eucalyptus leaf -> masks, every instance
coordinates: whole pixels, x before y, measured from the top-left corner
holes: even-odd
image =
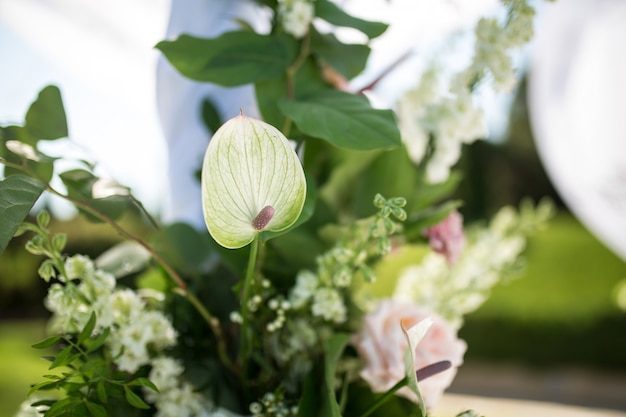
[[[294,61],[297,55],[297,44],[294,38],[284,35],[263,35],[246,31],[226,32],[218,37],[209,39],[183,35],[172,41],[160,41],[156,46],[182,75],[197,81],[211,82],[224,86],[237,86],[280,77]]]
[[[0,182],[0,255],[6,248],[6,247],[21,224],[27,216],[46,186],[39,181],[29,177],[21,175],[11,175]]]
[[[31,135],[38,139],[44,139],[51,140],[66,137],[68,136],[68,130],[65,110],[63,104],[60,90],[57,86],[50,85],[41,90],[37,98],[31,105],[27,112],[25,119],[25,127]]]
[[[336,146],[349,149],[358,150],[390,149],[401,145],[400,134],[392,110],[373,109],[366,97],[335,90],[330,89],[305,98],[293,100],[283,98],[279,103],[279,107],[284,114],[293,120],[300,130],[313,137],[326,140]]]
[[[348,14],[330,0],[316,0],[315,3],[316,16],[336,26],[355,28],[365,34],[368,38],[372,39],[381,35],[385,32],[388,26],[387,24],[380,22],[367,21],[362,19],[357,18]]]
[[[202,202],[205,221],[210,234],[221,245],[230,249],[240,248],[252,242],[260,231],[279,232],[288,228],[296,222],[302,212],[306,195],[306,181],[303,169],[295,152],[288,140],[274,127],[264,122],[247,117],[242,114],[225,123],[214,135],[208,146],[203,163],[202,178]]]

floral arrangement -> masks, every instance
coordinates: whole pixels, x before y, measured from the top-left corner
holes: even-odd
[[[507,16],[481,19],[476,26],[473,58],[465,70],[445,76],[435,63],[416,79],[416,84],[390,109],[373,108],[367,90],[352,91],[349,81],[363,71],[370,51],[368,43],[386,30],[387,24],[355,18],[329,0],[259,0],[273,15],[270,33],[256,33],[242,22],[242,29],[209,40],[184,35],[156,46],[185,77],[226,86],[253,84],[263,122],[245,115],[246,108],[225,122],[206,115],[207,127],[213,131],[201,171],[203,211],[208,233],[182,223],[159,225],[125,186],[97,175],[94,163],[75,160],[76,168],[59,172],[60,157],[43,153],[40,144],[69,136],[60,90],[52,85],[43,89],[26,114],[24,125],[0,127],[0,160],[4,166],[4,178],[0,184],[0,251],[16,234],[31,233],[26,249],[45,258],[38,273],[50,285],[44,304],[52,313],[49,338],[33,346],[50,352],[50,373],[32,387],[19,415],[232,416],[354,416],[427,415],[461,366],[467,345],[456,336],[464,315],[480,307],[492,286],[517,271],[527,236],[550,217],[550,204],[524,204],[517,210],[506,206],[486,225],[464,226],[459,201],[451,199],[461,174],[453,170],[464,144],[485,136],[484,117],[474,98],[480,88],[510,89],[516,79],[508,51],[531,39],[534,10],[525,0],[502,0]],[[66,234],[49,234],[50,214],[41,210],[32,222],[27,215],[44,191],[65,199],[91,220],[107,223],[126,240],[94,261],[85,255],[65,255]],[[127,212],[139,213],[154,229],[148,237],[136,234],[119,219]],[[348,45],[320,27],[349,27],[365,35],[366,42]],[[458,416],[478,415],[470,410]]]

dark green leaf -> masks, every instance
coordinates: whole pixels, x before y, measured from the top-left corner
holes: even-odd
[[[75,416],[83,414],[78,412],[77,408],[82,405],[82,401],[78,398],[72,397],[68,397],[55,402],[46,412],[44,417],[70,416]]]
[[[87,353],[93,352],[94,351],[100,348],[104,343],[108,337],[110,333],[110,328],[105,328],[102,333],[99,334],[97,338],[93,340],[93,342],[89,344],[87,351]]]
[[[324,410],[322,415],[332,417],[341,417],[341,412],[336,397],[334,388],[335,386],[335,377],[337,365],[340,357],[350,339],[350,335],[347,334],[337,333],[324,342],[324,372],[325,392],[322,398],[322,410]]]
[[[96,393],[99,401],[105,404],[108,400],[108,395],[106,389],[105,383],[103,380],[99,380],[96,386]]]
[[[334,3],[329,0],[315,0],[316,17],[317,16],[336,26],[346,27],[350,27],[358,30],[365,34],[370,39],[380,36],[387,29],[388,25],[384,23],[368,21],[349,15]]]
[[[69,358],[71,358],[71,354],[73,350],[72,346],[67,346],[67,347],[62,350],[61,350],[52,363],[49,367],[48,369],[50,370],[61,366],[64,366],[70,363]]]
[[[285,73],[287,69],[295,59],[297,54],[297,42],[292,38],[285,35],[276,35],[268,36],[245,31],[226,32],[217,38],[206,39],[183,35],[172,41],[162,41],[156,46],[182,75],[197,81],[210,82],[225,86],[236,86],[279,77]]]
[[[38,391],[56,389],[59,385],[59,381],[44,381],[39,383],[38,383],[31,387],[29,391],[27,392],[27,396],[29,396]]]
[[[58,87],[50,85],[41,90],[35,102],[32,103],[25,117],[25,127],[31,135],[39,139],[46,139],[51,140],[66,137],[68,136],[68,130],[65,112],[60,91]]]
[[[132,204],[130,197],[124,194],[116,195],[112,195],[102,198],[94,198],[93,189],[100,179],[88,171],[80,169],[76,169],[64,172],[59,175],[61,179],[67,188],[69,197],[88,203],[93,208],[104,215],[114,220],[118,219]],[[83,209],[78,209],[89,220],[95,222],[103,221],[97,216]]]
[[[201,233],[188,224],[184,223],[175,223],[161,229],[154,235],[151,243],[153,248],[178,270],[191,274],[198,273],[206,273],[215,261],[215,253],[209,233]]]
[[[58,342],[61,338],[60,336],[52,336],[42,341],[32,345],[31,347],[37,349],[44,349],[52,346]]]
[[[77,340],[77,344],[81,345],[82,344],[89,338],[90,338],[92,334],[96,324],[96,316],[95,312],[92,312],[89,319],[82,330],[78,336]]]
[[[209,99],[205,99],[202,103],[202,118],[204,122],[207,127],[212,133],[216,132],[223,123],[219,114],[215,106]]]
[[[93,417],[107,417],[108,415],[107,410],[101,405],[87,400],[86,405],[88,410]]]
[[[288,84],[286,76],[281,77],[267,81],[263,81],[255,83],[255,91],[258,105],[264,121],[282,130],[285,123],[285,117],[278,106],[278,102],[289,95],[287,89]],[[313,94],[321,89],[328,88],[328,84],[324,80],[320,72],[318,63],[310,56],[304,63],[298,67],[293,80],[293,88],[289,93],[295,98],[301,98]],[[289,139],[295,139],[300,137],[300,133],[293,128],[288,132],[283,132]]]
[[[143,409],[149,409],[150,407],[149,405],[144,402],[144,400],[135,393],[129,388],[126,386],[124,386],[125,397],[128,403],[132,406],[136,408]]]
[[[304,99],[292,100],[283,99],[279,103],[279,107],[284,114],[293,120],[300,130],[313,137],[323,139],[339,147],[356,150],[368,150],[393,148],[401,145],[400,134],[392,110],[373,109],[365,97],[330,89]]]
[[[46,186],[39,181],[23,175],[11,175],[0,182],[0,254],[4,251],[8,243],[12,238],[19,226],[24,220]]]
[[[368,46],[361,44],[345,44],[341,42],[332,34],[321,34],[315,30],[311,30],[311,51],[320,58],[327,64],[342,75],[347,79],[352,79],[364,70],[370,51]]]
[[[146,378],[142,377],[139,378],[135,379],[128,384],[131,386],[140,386],[148,388],[156,392],[160,392],[156,386],[153,382]]]

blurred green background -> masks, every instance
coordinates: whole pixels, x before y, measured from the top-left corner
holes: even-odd
[[[461,210],[468,222],[488,218],[499,208],[507,204],[518,205],[523,198],[529,197],[535,200],[548,196],[555,202],[559,212],[548,227],[530,238],[525,256],[527,267],[522,277],[496,287],[490,299],[476,312],[468,316],[459,335],[469,343],[465,362],[514,363],[539,369],[549,366],[582,366],[626,376],[626,314],[618,305],[620,290],[623,304],[626,297],[626,264],[605,247],[576,220],[563,205],[544,173],[534,148],[522,89],[511,112],[511,121],[505,140],[498,143],[483,141],[468,146],[460,165],[466,175],[456,196],[466,201]],[[41,303],[47,289],[36,273],[40,259],[24,251],[25,238],[16,238],[0,259],[0,417],[11,416],[24,399],[30,384],[39,381],[41,375],[46,372],[47,363],[38,356],[42,353],[28,347],[45,336],[46,311]],[[65,231],[69,236],[67,252],[96,256],[120,240],[107,226],[89,224],[79,217],[68,221],[53,220],[53,231]],[[139,223],[131,216],[124,221],[131,225]]]

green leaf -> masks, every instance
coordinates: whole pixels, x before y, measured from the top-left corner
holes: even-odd
[[[284,114],[293,120],[300,130],[313,137],[323,139],[338,147],[356,150],[390,149],[401,145],[400,134],[392,110],[373,109],[367,99],[362,96],[330,89],[302,99],[293,100],[283,99],[279,102],[279,107]]]
[[[41,382],[36,384],[31,387],[27,393],[27,397],[38,391],[49,390],[57,389],[60,383],[59,381],[43,381]]]
[[[70,360],[73,349],[72,346],[67,346],[67,347],[60,351],[49,367],[48,369],[51,370],[58,367],[67,365],[67,364],[71,363],[71,360]]]
[[[103,403],[107,403],[108,399],[108,396],[106,388],[105,383],[103,380],[99,380],[96,386],[96,393],[99,401]]]
[[[37,349],[44,349],[52,346],[58,342],[61,338],[60,336],[52,336],[40,342],[31,345],[32,348]]]
[[[203,121],[212,134],[218,130],[222,123],[218,110],[215,106],[209,99],[205,99],[202,103],[202,117]]]
[[[286,76],[270,80],[255,83],[255,92],[258,106],[264,121],[274,126],[282,127],[285,123],[285,117],[278,106],[278,102],[283,98],[287,97],[287,86],[288,84]],[[300,98],[310,95],[319,90],[328,88],[328,84],[323,79],[320,72],[318,63],[310,56],[303,64],[299,66],[295,74],[294,81],[294,88],[292,92],[295,98]],[[288,135],[290,139],[298,138],[297,133],[292,130]]]
[[[65,111],[62,100],[60,91],[58,87],[51,85],[41,90],[35,102],[32,103],[25,117],[25,127],[31,135],[38,139],[44,139],[51,140],[66,137],[68,136],[68,130]]]
[[[153,382],[146,378],[142,377],[133,380],[128,384],[131,386],[139,386],[148,388],[156,392],[160,392],[156,386]]]
[[[89,401],[87,401],[86,404],[88,410],[93,417],[107,417],[108,415],[106,408],[99,404]]]
[[[335,376],[337,365],[343,351],[350,340],[350,335],[339,333],[334,335],[324,342],[324,394],[322,398],[322,415],[332,417],[341,417],[341,411],[336,398],[335,391]]]
[[[210,235],[223,247],[231,249],[241,248],[253,241],[260,231],[278,232],[287,229],[297,221],[302,211],[306,195],[306,181],[302,166],[293,148],[281,132],[267,123],[247,117],[242,114],[225,123],[215,134],[209,144],[204,158],[202,174],[202,199],[204,216]]]
[[[132,406],[136,408],[143,409],[149,409],[150,407],[149,405],[144,402],[144,400],[131,390],[128,386],[124,386],[124,389],[125,397],[128,403]]]
[[[59,175],[68,190],[68,195],[73,198],[86,202],[93,208],[114,220],[118,219],[132,203],[127,188],[122,186],[111,180],[98,178],[90,172],[82,169],[75,169],[64,172]],[[79,208],[79,211],[89,220],[95,222],[101,222],[101,219],[85,210]]]
[[[214,262],[214,257],[212,243],[210,236],[206,232],[201,233],[190,225],[186,223],[174,223],[160,229],[152,238],[150,243],[153,248],[178,270],[187,274],[206,273]]]
[[[39,181],[23,175],[11,175],[0,182],[0,254],[4,251],[7,245],[17,230],[19,226],[25,219],[46,186]]]
[[[246,31],[226,32],[217,38],[207,39],[183,35],[172,41],[161,41],[156,46],[182,75],[197,81],[211,82],[224,86],[236,86],[279,77],[284,74],[297,56],[297,42],[289,36],[283,35],[274,35],[268,36]]]
[[[383,34],[388,26],[386,23],[368,21],[354,17],[348,14],[335,4],[329,0],[315,0],[315,6],[316,16],[336,26],[355,28],[365,34],[368,38],[372,39]]]
[[[77,344],[81,345],[82,344],[89,338],[90,338],[92,334],[96,324],[96,316],[95,312],[92,312],[89,319],[82,330],[78,336],[77,340]]]
[[[345,44],[341,42],[331,33],[325,34],[321,34],[315,30],[311,30],[311,51],[320,58],[327,64],[346,78],[351,79],[363,71],[370,53],[370,48],[362,44]]]

